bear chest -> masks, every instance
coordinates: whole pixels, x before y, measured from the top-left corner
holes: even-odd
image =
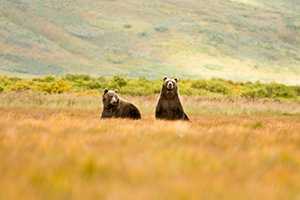
[[[161,100],[161,107],[163,110],[167,110],[171,111],[173,110],[175,111],[181,106],[177,103],[179,102],[167,100],[163,100],[162,102]]]

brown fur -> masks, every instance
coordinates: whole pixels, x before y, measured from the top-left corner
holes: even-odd
[[[120,98],[116,92],[111,90],[106,89],[104,92],[102,100],[103,102],[103,111],[101,115],[101,119],[108,118],[122,118],[137,119],[141,119],[141,115],[140,112],[136,106]]]
[[[177,83],[177,79],[172,79],[165,77],[164,80],[159,99],[156,107],[155,116],[157,119],[172,120],[189,120],[188,116],[185,113],[179,98]]]

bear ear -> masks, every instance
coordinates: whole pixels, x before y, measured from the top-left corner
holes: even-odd
[[[174,78],[175,82],[178,82],[180,80],[178,78]]]
[[[108,89],[104,89],[104,94],[106,94],[109,90]]]
[[[118,89],[115,89],[114,92],[117,93],[119,92]]]
[[[169,78],[167,76],[164,76],[163,81],[165,81]]]

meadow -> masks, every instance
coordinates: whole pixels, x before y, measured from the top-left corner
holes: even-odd
[[[218,98],[207,96],[192,96],[182,95],[182,102],[192,122],[174,122],[154,120],[154,109],[158,94],[136,96],[122,94],[125,98],[135,103],[142,110],[143,120],[137,121],[116,119],[108,120],[100,120],[101,102],[101,94],[66,93],[58,94],[39,93],[29,90],[23,91],[8,91],[0,93],[0,199],[78,199],[247,199],[300,199],[300,193],[300,152],[299,147],[300,143],[300,106],[298,101],[280,101],[272,99]]]

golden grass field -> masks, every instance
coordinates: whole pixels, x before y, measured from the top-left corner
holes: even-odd
[[[0,199],[107,199],[111,200],[130,199],[268,199],[300,199],[300,103],[265,101],[249,101],[242,99],[212,99],[197,97],[183,97],[182,101],[192,122],[172,122],[155,120],[153,114],[156,97],[125,97],[138,105],[144,115],[141,121],[118,120],[99,120],[99,114],[101,109],[100,98],[96,96],[60,95],[41,95],[30,93],[10,93],[0,95]]]

